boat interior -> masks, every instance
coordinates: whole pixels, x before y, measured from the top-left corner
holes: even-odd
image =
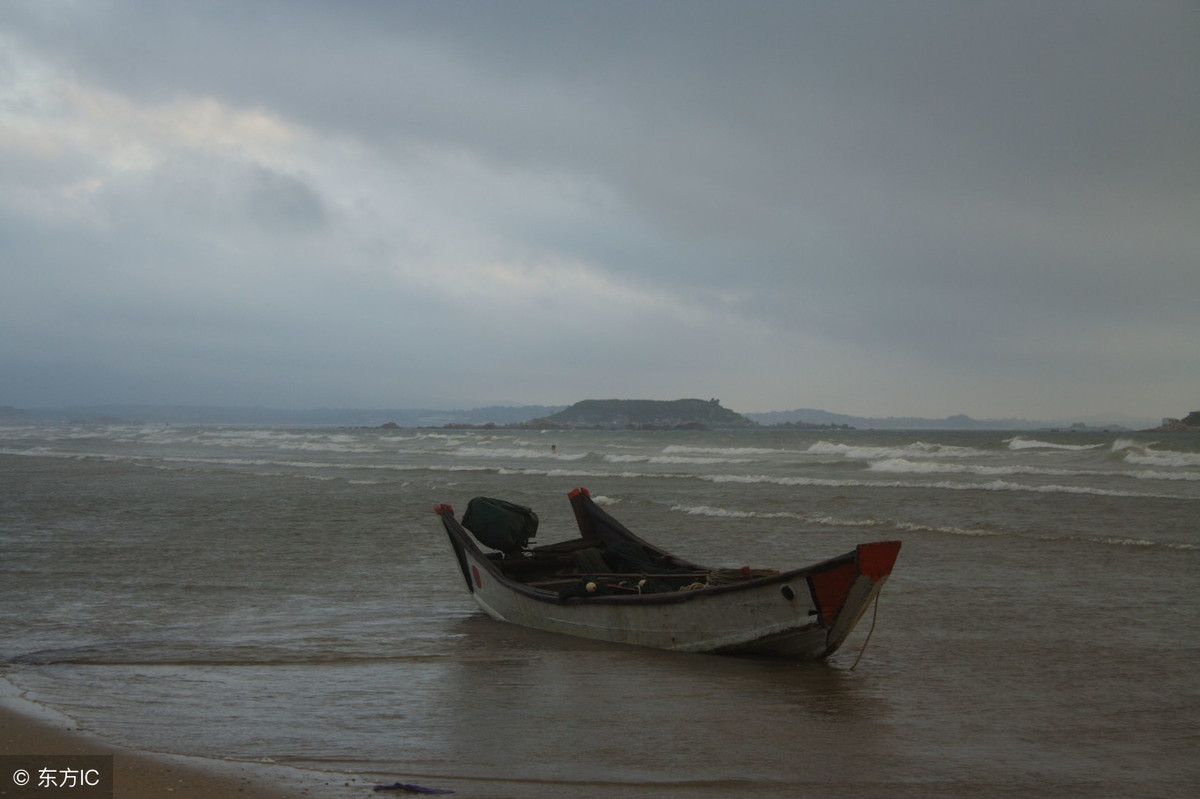
[[[557,594],[562,598],[602,595],[659,593],[708,588],[778,574],[774,569],[715,569],[680,559],[643,541],[592,503],[586,492],[581,489],[571,495],[582,535],[578,538],[552,544],[528,547],[528,540],[536,531],[536,517],[529,509],[483,498],[476,498],[492,504],[485,511],[465,514],[463,524],[482,544],[504,550],[486,555],[505,577],[528,587]],[[506,532],[498,533],[496,525],[508,525]]]
[[[614,544],[581,538],[530,549],[515,557],[496,552],[489,556],[505,576],[530,587],[558,593],[562,596],[626,593],[656,593],[694,587],[703,587],[712,570],[681,561],[663,553],[650,553],[634,542],[618,542]]]

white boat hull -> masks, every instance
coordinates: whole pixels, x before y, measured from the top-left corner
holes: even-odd
[[[729,585],[663,593],[595,596],[563,599],[554,593],[515,583],[498,568],[498,557],[481,552],[456,522],[448,506],[439,506],[473,600],[492,618],[537,629],[587,638],[678,651],[760,654],[815,660],[829,655],[842,644],[885,583],[900,542],[859,545],[857,551],[814,566]]]

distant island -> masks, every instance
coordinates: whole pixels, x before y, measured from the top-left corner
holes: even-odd
[[[763,427],[761,423],[721,406],[719,399],[639,400],[608,399],[604,400],[583,400],[548,416],[506,426],[511,428],[546,430],[585,429],[682,430],[738,429]],[[776,428],[814,430],[854,430],[851,425],[790,421],[771,425]],[[481,426],[451,422],[443,427],[454,429],[469,429]],[[494,429],[498,425],[490,424],[481,427]]]
[[[667,401],[651,400],[609,400],[583,400],[549,416],[532,420],[516,426],[529,429],[631,429],[648,430],[723,429],[757,427],[757,423],[721,405],[718,399],[683,399]]]

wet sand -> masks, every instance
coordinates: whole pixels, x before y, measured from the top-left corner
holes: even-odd
[[[108,744],[54,722],[24,714],[0,704],[0,755],[114,755],[114,796],[126,799],[161,799],[165,797],[224,799],[294,799],[327,795],[319,786],[309,782],[295,782],[291,784],[271,784],[274,780],[265,773],[269,767],[239,763],[211,763],[200,759],[137,752]]]

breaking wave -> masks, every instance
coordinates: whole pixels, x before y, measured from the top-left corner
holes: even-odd
[[[1161,449],[1154,449],[1160,442],[1143,443],[1129,439],[1116,439],[1111,446],[1111,450],[1114,454],[1123,453],[1123,460],[1128,463],[1141,466],[1151,466],[1169,468],[1184,468],[1200,466],[1200,452],[1190,452]]]
[[[1147,450],[1139,452],[1130,451],[1125,454],[1124,460],[1129,463],[1144,466],[1153,466],[1173,468],[1184,467],[1195,467],[1200,466],[1200,453],[1183,452],[1164,450]]]
[[[686,465],[741,464],[753,462],[748,458],[718,457],[705,457],[681,455],[604,455],[603,460],[610,463],[642,463],[676,465]]]
[[[760,475],[699,475],[698,478],[717,483],[770,484],[789,486],[888,488],[936,489],[962,491],[998,491],[1076,494],[1121,497],[1162,498],[1178,498],[1171,495],[1084,486],[1052,485],[1029,485],[999,479],[984,483],[974,483],[939,481],[934,482],[839,479]]]
[[[896,447],[864,446],[824,441],[820,441],[809,447],[806,453],[818,455],[831,455],[854,460],[873,460],[899,457],[922,458],[940,458],[975,457],[988,454],[980,450],[968,447],[918,442]]]
[[[942,463],[923,461],[913,461],[902,458],[893,458],[871,463],[866,469],[872,472],[910,474],[959,474],[987,476],[1035,475],[1057,477],[1095,477],[1118,476],[1144,480],[1172,480],[1191,481],[1200,480],[1200,472],[1177,472],[1142,470],[1134,470],[1115,472],[1097,470],[1042,468],[1022,465],[992,466],[974,464]],[[1165,463],[1149,463],[1160,466],[1169,465]]]
[[[662,453],[667,454],[689,454],[728,456],[769,455],[776,455],[785,450],[769,448],[753,447],[708,447],[672,445],[663,448]]]
[[[1191,551],[1200,550],[1200,546],[1182,542],[1157,542],[1144,539],[1098,536],[1056,535],[978,527],[968,528],[944,525],[929,525],[881,519],[846,519],[823,514],[808,514],[792,512],[770,512],[746,511],[702,505],[674,505],[672,511],[688,514],[720,518],[751,519],[772,519],[789,518],[811,524],[817,524],[829,527],[856,528],[886,528],[913,533],[933,533],[973,537],[988,537],[1007,536],[1046,541],[1076,541],[1101,545]]]
[[[1103,448],[1105,444],[1064,444],[1049,442],[1017,436],[1011,439],[1006,440],[1010,450],[1043,449],[1074,451],[1082,451]]]
[[[915,461],[904,458],[891,458],[870,463],[867,470],[872,472],[926,474],[969,474],[989,476],[1003,476],[1019,474],[1064,475],[1084,474],[1084,472],[1050,469],[1039,469],[1023,466],[988,466],[973,464],[944,463],[925,461]]]

